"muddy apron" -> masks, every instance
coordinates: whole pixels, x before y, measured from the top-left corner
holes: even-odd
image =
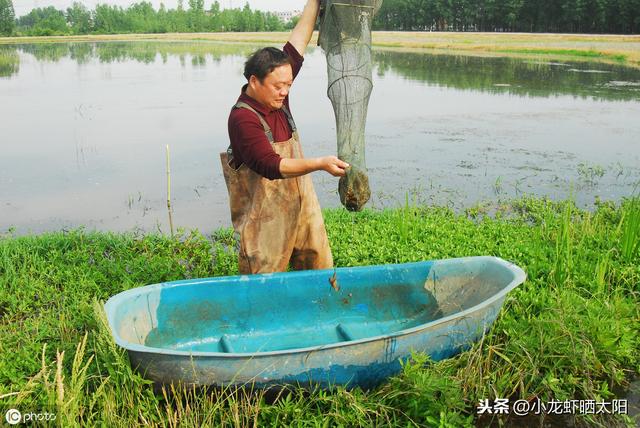
[[[223,172],[229,195],[231,216],[234,229],[240,236],[239,261],[239,270],[240,274],[265,273],[286,271],[290,263],[293,270],[322,269],[333,267],[333,261],[318,200],[309,174],[292,178],[269,180],[256,173],[243,164],[236,169],[232,165],[233,155],[230,147],[226,152],[220,154]],[[283,158],[304,158],[295,124],[289,111],[283,105],[283,109],[292,131],[292,138],[286,141],[274,142],[271,130],[263,117],[246,103],[239,102],[233,107],[248,109],[257,115],[275,152]]]

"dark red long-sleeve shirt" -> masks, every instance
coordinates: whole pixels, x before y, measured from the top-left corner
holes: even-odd
[[[229,116],[228,125],[229,136],[235,165],[239,166],[244,163],[248,168],[269,179],[282,179],[279,168],[281,157],[274,151],[265,134],[263,127],[255,113],[243,108],[233,108]],[[285,141],[291,138],[292,134],[285,114],[281,109],[273,111],[244,93],[248,85],[244,85],[237,101],[246,103],[262,115],[272,131],[273,137],[276,142]],[[293,78],[295,79],[303,63],[303,58],[293,46],[287,42],[283,49],[291,59]],[[289,110],[289,98],[287,94],[284,103]]]

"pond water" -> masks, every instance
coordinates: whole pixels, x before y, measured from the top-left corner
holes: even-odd
[[[170,145],[174,225],[208,232],[230,224],[227,193],[218,156],[228,146],[227,115],[240,92],[244,59],[258,46],[204,42],[105,42],[0,46],[0,232],[13,227],[18,234],[84,226],[90,229],[119,231],[137,229],[167,232],[165,145]],[[406,197],[418,203],[448,205],[458,210],[481,201],[494,201],[528,194],[556,198],[574,197],[581,206],[590,206],[596,198],[618,200],[633,193],[640,181],[640,70],[604,64],[551,62],[517,59],[453,56],[383,50],[374,51],[374,89],[370,101],[366,137],[366,152],[372,195],[369,208],[403,205]],[[291,94],[291,106],[299,128],[307,157],[336,153],[335,120],[326,92],[326,63],[321,49],[311,49]],[[337,179],[320,172],[312,174],[322,207],[338,207]]]

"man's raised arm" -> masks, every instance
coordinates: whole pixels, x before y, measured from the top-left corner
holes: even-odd
[[[308,0],[305,6],[301,16],[297,24],[291,33],[288,41],[293,45],[300,55],[304,55],[307,46],[311,38],[319,10],[320,0]]]

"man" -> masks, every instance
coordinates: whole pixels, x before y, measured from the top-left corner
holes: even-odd
[[[248,81],[230,114],[228,124],[231,147],[221,155],[223,171],[229,193],[232,223],[240,237],[239,270],[241,274],[286,271],[290,263],[294,270],[332,268],[333,261],[320,208],[309,173],[322,169],[334,176],[344,176],[349,165],[334,156],[304,159],[294,121],[289,109],[288,92],[302,65],[304,52],[311,38],[319,8],[319,0],[308,0],[301,16],[282,51],[275,48],[264,48],[254,53],[246,62],[244,74]]]

